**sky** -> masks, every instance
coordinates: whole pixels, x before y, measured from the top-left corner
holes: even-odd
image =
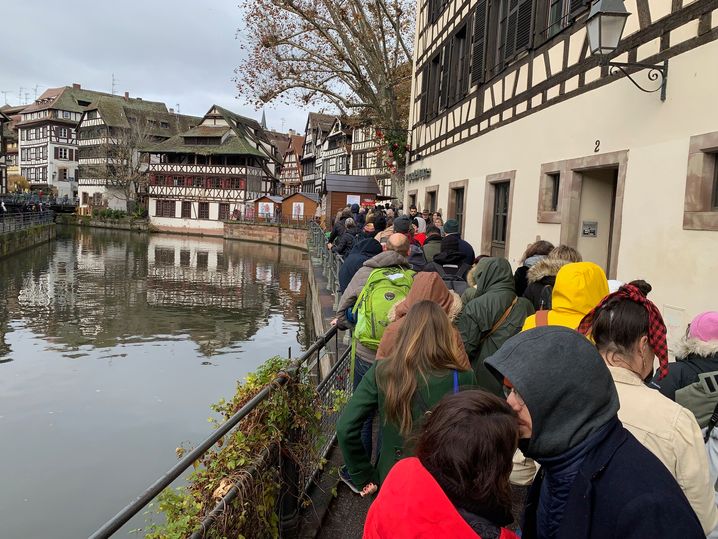
[[[80,83],[83,88],[111,92],[114,72],[116,94],[127,92],[133,97],[162,102],[184,114],[203,116],[215,103],[235,112],[259,120],[263,112],[237,98],[234,70],[243,54],[240,48],[242,14],[235,0],[67,0],[60,2],[48,0],[2,0],[2,30],[5,53],[0,58],[0,92],[0,106],[6,102],[13,105],[34,100],[37,85],[37,97],[47,88]],[[268,128],[280,131],[292,129],[303,133],[308,109],[270,104],[265,107]],[[22,96],[17,98],[21,86]]]

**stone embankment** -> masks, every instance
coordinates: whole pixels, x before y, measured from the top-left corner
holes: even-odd
[[[117,219],[104,218],[65,213],[56,215],[56,223],[59,224],[79,226],[132,231],[143,232],[151,232],[151,226],[148,219],[135,219],[128,217]]]
[[[308,232],[306,226],[282,226],[274,224],[232,222],[225,222],[224,227],[224,238],[227,239],[247,241],[263,243],[268,243],[281,246],[290,247],[306,250],[308,238]]]

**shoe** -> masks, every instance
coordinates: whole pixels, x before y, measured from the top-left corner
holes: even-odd
[[[354,493],[361,496],[361,490],[355,486],[347,469],[343,464],[339,470],[339,477],[350,489]]]

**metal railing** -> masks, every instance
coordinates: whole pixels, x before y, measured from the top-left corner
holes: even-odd
[[[327,288],[334,296],[335,300],[334,305],[335,309],[337,308],[341,294],[339,282],[339,272],[344,262],[343,257],[334,253],[327,248],[327,239],[325,233],[317,223],[313,222],[309,225],[310,250],[312,255],[321,262],[323,275],[327,278]]]
[[[279,374],[211,435],[174,465],[171,469],[153,483],[141,494],[93,534],[90,539],[107,538],[116,532],[160,493],[171,484],[226,435],[240,425],[243,419],[275,391],[293,381],[297,381],[308,372],[317,383],[317,393],[324,411],[320,420],[319,436],[315,441],[314,448],[299,456],[300,462],[294,468],[294,480],[284,482],[284,489],[289,484],[289,496],[279,497],[285,500],[282,506],[284,515],[293,511],[295,517],[299,510],[299,494],[306,493],[322,466],[322,461],[326,456],[336,437],[336,425],[340,412],[334,404],[338,394],[350,392],[350,348],[343,346],[336,328],[332,328],[319,337],[300,357],[293,361],[287,369]],[[190,537],[194,539],[202,538],[233,500],[241,494],[245,485],[236,482],[220,501],[206,515],[203,521]],[[270,448],[246,468],[243,478],[252,477],[263,467],[275,464],[279,458],[277,448]],[[332,365],[327,374],[322,377],[322,365]],[[285,506],[287,499],[294,502],[293,509],[288,511]],[[326,250],[326,240],[322,232],[324,252]],[[314,249],[313,236],[310,247]],[[280,470],[285,469],[280,460]]]
[[[50,211],[44,211],[40,212],[1,213],[0,214],[0,235],[6,234],[17,231],[28,229],[35,226],[43,225],[53,223],[54,219],[54,212]]]

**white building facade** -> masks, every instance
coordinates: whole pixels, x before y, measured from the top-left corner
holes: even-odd
[[[415,74],[410,125],[411,145],[404,203],[445,208],[444,216],[460,219],[464,236],[479,253],[505,257],[517,266],[527,245],[539,238],[576,247],[585,258],[602,266],[609,277],[625,281],[642,278],[654,285],[651,297],[663,311],[672,340],[681,335],[693,314],[718,307],[711,274],[718,263],[718,118],[715,112],[715,96],[718,92],[718,4],[714,1],[628,0],[624,3],[630,14],[618,49],[607,58],[591,55],[585,26],[589,2],[525,0],[514,3],[515,10],[501,11],[502,2],[456,1],[419,4],[415,53]],[[658,93],[642,93],[624,75],[611,73],[606,61],[669,65],[665,102]],[[648,80],[647,71],[629,67],[632,78],[647,89],[658,89],[662,79]]]

